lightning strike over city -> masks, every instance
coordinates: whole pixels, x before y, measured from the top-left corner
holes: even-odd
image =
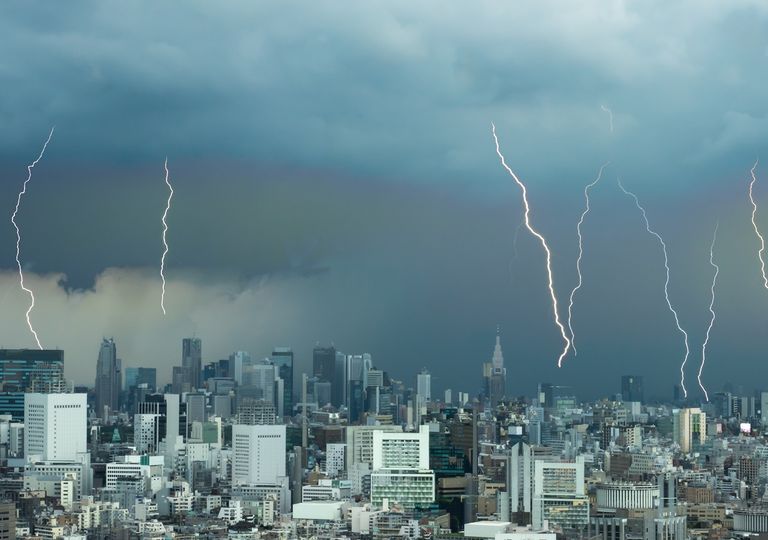
[[[544,237],[531,225],[530,214],[530,207],[527,195],[527,189],[525,185],[507,164],[505,158],[500,149],[499,141],[496,132],[495,124],[492,123],[492,135],[494,139],[496,152],[504,168],[520,188],[521,190],[524,207],[524,218],[525,226],[532,235],[539,240],[546,254],[546,268],[548,283],[548,287],[551,299],[554,319],[565,345],[557,360],[558,367],[562,367],[562,361],[567,354],[571,345],[571,341],[560,319],[557,298],[554,286],[551,258],[552,258],[550,249]]]
[[[11,216],[11,222],[16,232],[16,245],[15,258],[18,269],[20,287],[30,296],[30,302],[25,313],[26,322],[29,329],[33,336],[38,348],[43,349],[38,334],[33,325],[31,319],[31,313],[35,306],[35,299],[34,292],[29,288],[25,286],[24,275],[20,256],[21,242],[21,233],[20,228],[16,220],[20,207],[23,195],[26,195],[27,186],[32,177],[32,170],[43,157],[46,149],[56,128],[52,127],[47,137],[37,158],[31,164],[27,166],[28,171],[28,175],[24,182],[21,190],[18,194],[16,204],[13,212]]]
[[[684,341],[685,352],[683,360],[680,366],[680,385],[686,398],[688,394],[685,384],[685,368],[690,352],[688,340],[688,334],[682,327],[679,321],[677,310],[674,308],[669,295],[670,270],[666,243],[658,232],[652,230],[645,209],[640,203],[638,197],[634,193],[627,190],[619,179],[617,182],[620,189],[628,196],[632,198],[637,208],[641,213],[645,226],[646,231],[657,239],[662,249],[664,260],[665,275],[664,290],[665,299],[669,310],[673,315],[676,327],[682,336]]]
[[[90,539],[555,540],[738,540],[768,538],[768,193],[755,161],[768,147],[768,2],[579,0],[327,2],[301,0],[16,2],[0,7],[0,201],[9,220],[0,237],[0,538]]]
[[[719,226],[719,222],[715,227],[712,240],[710,247],[710,254],[709,261],[714,270],[710,291],[710,303],[708,308],[710,313],[710,319],[702,346],[701,356],[701,360],[697,376],[698,383],[705,396],[705,401],[709,402],[709,394],[702,381],[702,375],[706,360],[707,348],[710,338],[710,334],[715,322],[716,314],[714,307],[716,296],[715,290],[720,268],[714,261],[714,250]]]
[[[160,303],[163,314],[166,315],[165,300],[166,287],[165,266],[165,260],[169,250],[166,236],[168,231],[167,216],[171,206],[171,203],[174,192],[173,188],[169,180],[169,174],[167,156],[164,163],[165,177],[165,182],[169,190],[166,206],[162,216],[162,222],[163,228],[162,237],[162,241],[164,248],[161,258],[160,266],[161,288],[162,286]]]
[[[590,201],[589,192],[600,180],[604,170],[610,163],[606,163],[600,167],[597,177],[591,182],[585,186],[584,191],[585,206],[580,216],[576,229],[578,240],[578,254],[576,262],[576,269],[578,277],[577,283],[570,293],[568,311],[568,325],[571,336],[571,346],[575,355],[578,353],[575,345],[575,334],[572,324],[572,312],[575,294],[581,287],[583,283],[583,278],[581,268],[581,263],[583,255],[583,237],[581,229],[586,216],[590,210]]]
[[[755,172],[758,165],[757,159],[750,170],[751,179],[748,192],[750,201],[752,206],[751,221],[754,231],[759,240],[760,247],[758,251],[758,259],[760,266],[761,277],[762,277],[764,287],[768,290],[768,276],[766,273],[766,264],[764,259],[765,245],[765,240],[759,229],[756,216],[758,208],[754,196],[753,189],[757,179]]]

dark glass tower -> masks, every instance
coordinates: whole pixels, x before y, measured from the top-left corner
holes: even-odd
[[[334,383],[334,375],[336,359],[336,351],[334,346],[324,347],[316,346],[313,351],[313,375],[323,381]]]
[[[189,369],[188,375],[189,379],[188,382],[192,390],[201,389],[202,365],[202,346],[201,339],[197,338],[184,338],[182,344],[182,367]]]
[[[294,371],[293,367],[294,361],[294,355],[292,349],[285,347],[276,347],[273,351],[271,359],[273,364],[277,367],[278,375],[283,381],[283,410],[285,415],[291,415],[294,402]]]
[[[624,375],[621,379],[621,392],[623,401],[628,402],[644,402],[643,377],[634,375]]]
[[[95,385],[96,407],[96,412],[98,416],[102,415],[106,406],[111,411],[119,411],[119,403],[120,391],[122,387],[121,380],[121,363],[116,354],[116,346],[114,340],[105,338],[102,341],[99,351],[97,363]]]
[[[14,349],[0,349],[0,414],[10,414],[15,421],[23,421],[24,415],[24,393],[31,391],[45,393],[64,392],[66,388],[64,377],[64,354],[62,350]]]

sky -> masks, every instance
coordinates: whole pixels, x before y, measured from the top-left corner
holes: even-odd
[[[583,399],[615,394],[622,374],[643,375],[648,397],[670,398],[684,354],[683,342],[665,302],[663,253],[616,179],[636,193],[669,249],[670,297],[691,340],[685,381],[693,399],[702,397],[696,379],[709,313],[709,245],[719,222],[715,258],[721,268],[703,383],[715,392],[728,380],[750,392],[768,377],[768,292],[762,282],[747,190],[752,164],[765,153],[768,130],[768,6],[758,1],[602,2],[311,2],[223,2],[69,2],[66,10],[45,2],[8,2],[0,18],[0,209],[0,287],[0,347],[34,347],[24,316],[29,299],[19,287],[11,215],[28,169],[53,125],[56,133],[34,172],[17,217],[22,233],[21,262],[37,303],[30,316],[44,346],[64,348],[67,377],[92,385],[100,338],[114,337],[124,366],[156,366],[163,382],[181,358],[181,338],[201,336],[205,362],[242,350],[266,357],[274,346],[293,346],[300,371],[311,369],[312,346],[331,343],[345,353],[371,352],[376,365],[413,386],[422,366],[432,371],[435,390],[480,391],[482,363],[491,359],[497,325],[501,328],[510,394],[532,394],[538,381],[574,385]],[[490,134],[493,121],[507,162],[527,185],[533,224],[551,246],[554,283],[562,317],[576,279],[576,224],[584,207],[584,187],[608,161],[584,224],[583,286],[576,295],[572,321],[578,350],[556,368],[562,342],[553,320],[542,246],[522,228],[522,193],[501,166]],[[162,162],[167,156],[175,194],[169,215],[166,315],[160,309],[161,218],[167,195]],[[768,233],[768,176],[758,164],[755,192],[758,225]]]

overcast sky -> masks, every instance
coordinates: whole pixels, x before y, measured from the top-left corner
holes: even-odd
[[[33,175],[19,213],[24,269],[38,302],[31,316],[44,346],[64,348],[68,378],[92,384],[100,337],[114,335],[125,366],[155,365],[163,382],[181,358],[181,338],[197,333],[207,362],[241,349],[263,357],[275,346],[294,346],[301,369],[310,367],[313,344],[333,342],[345,353],[372,352],[375,364],[412,384],[421,366],[433,370],[435,390],[479,391],[482,363],[491,358],[496,324],[500,325],[511,393],[532,393],[536,382],[573,383],[584,398],[614,394],[622,374],[644,374],[649,396],[670,397],[685,349],[663,296],[664,262],[658,243],[648,235],[632,202],[616,186],[617,177],[642,200],[653,228],[667,240],[671,270],[670,295],[692,344],[686,385],[698,399],[697,373],[709,312],[709,246],[716,221],[720,226],[715,256],[722,268],[704,383],[715,391],[728,379],[750,391],[768,376],[768,291],[763,287],[747,195],[749,170],[768,142],[768,6],[759,1],[603,2],[563,2],[187,2],[73,2],[66,5],[15,1],[0,7],[0,213],[10,217],[27,170],[53,125],[56,133]],[[611,161],[595,190],[584,230],[584,284],[576,297],[573,322],[579,354],[556,368],[561,341],[551,315],[542,248],[524,229],[514,239],[522,217],[521,192],[501,167],[490,135],[494,121],[507,161],[528,186],[533,224],[550,242],[561,317],[576,276],[576,223],[584,207],[583,189],[604,162]],[[15,275],[15,233],[9,220],[0,229],[0,346],[33,347],[24,317],[28,302]],[[161,216],[167,195],[162,164],[167,155],[175,192],[169,223],[167,316],[160,311]],[[758,223],[768,232],[768,176],[757,166]],[[613,132],[603,107],[613,110]]]

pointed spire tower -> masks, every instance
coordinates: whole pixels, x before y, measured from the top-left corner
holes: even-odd
[[[496,341],[492,359],[492,365],[494,372],[504,370],[504,360],[501,346],[500,341],[500,326],[497,325]]]
[[[506,369],[504,366],[504,359],[500,339],[500,327],[497,325],[496,341],[492,358],[489,367],[491,368],[486,371],[487,383],[486,381],[487,394],[491,405],[494,409],[506,395]]]

